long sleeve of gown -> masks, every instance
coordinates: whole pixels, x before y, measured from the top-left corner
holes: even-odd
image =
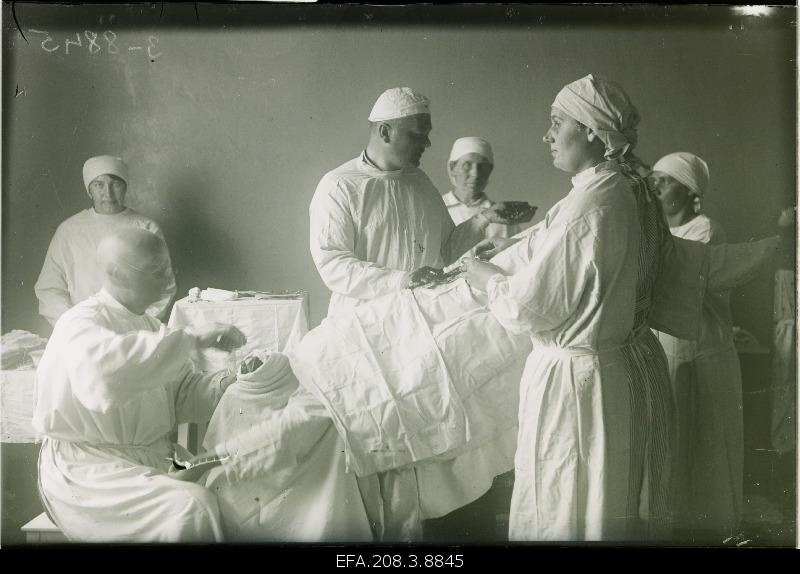
[[[713,245],[708,245],[710,262],[708,282],[708,290],[713,291],[726,291],[744,284],[754,279],[763,268],[763,266],[777,254],[780,241],[778,235],[758,241],[744,243]]]
[[[40,274],[34,288],[35,293],[39,301],[39,313],[43,316],[52,324],[66,311],[72,306],[64,267],[70,263],[64,260],[64,255],[60,242],[60,235],[57,231],[48,248]]]
[[[119,334],[88,318],[69,322],[70,331],[65,339],[73,342],[72,347],[64,355],[73,393],[88,410],[106,412],[135,397],[143,391],[168,385],[183,377],[190,353],[195,344],[195,337],[181,330],[170,330],[163,326],[157,332],[141,331]]]
[[[344,193],[333,183],[323,180],[313,198],[309,209],[310,221],[310,249],[313,260],[323,281],[330,290],[344,296],[361,299],[371,299],[400,290],[405,272],[401,270],[390,269],[371,262],[361,260],[355,255],[356,228]]]
[[[299,462],[303,460],[331,426],[332,421],[324,407],[313,395],[301,387],[292,396],[285,407],[277,413],[246,432],[231,438],[215,449],[218,454],[229,454],[230,458],[223,462],[223,469],[227,478],[232,481],[245,480],[266,476],[273,476],[281,472],[293,472]]]
[[[479,242],[484,239],[486,224],[481,225],[475,217],[466,220],[457,226],[454,225],[443,203],[442,202],[443,212],[442,224],[445,228],[441,236],[446,238],[441,249],[441,253],[442,259],[445,265],[449,265],[461,257]]]
[[[213,373],[203,373],[192,370],[190,363],[186,363],[185,373],[177,385],[176,402],[176,417],[178,423],[199,422],[205,422],[210,420],[225,390],[223,384],[225,378],[236,376],[224,370]]]
[[[698,340],[703,302],[707,291],[716,292],[729,290],[752,280],[777,250],[780,241],[775,237],[749,243],[729,244],[706,244],[668,235],[662,249],[661,269],[653,291],[653,304],[649,318],[649,325],[657,330],[685,340]]]
[[[526,267],[511,277],[497,274],[488,279],[487,290],[490,312],[509,331],[520,334],[555,329],[569,318],[577,308],[587,284],[597,272],[597,238],[584,218],[563,225],[558,229],[550,229],[537,244],[535,253]]]

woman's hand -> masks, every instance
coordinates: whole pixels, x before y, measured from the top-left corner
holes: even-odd
[[[465,258],[461,260],[465,273],[465,278],[470,287],[486,292],[486,285],[490,277],[496,274],[504,274],[502,270],[497,265],[474,258]]]
[[[507,248],[520,240],[520,238],[511,238],[493,237],[481,241],[470,251],[474,256],[482,260],[488,260]]]

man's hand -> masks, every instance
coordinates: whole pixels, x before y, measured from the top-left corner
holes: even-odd
[[[508,238],[494,237],[492,238],[485,239],[475,245],[471,251],[472,255],[482,260],[488,260],[507,248],[521,240],[517,238]]]
[[[488,281],[490,277],[496,274],[504,274],[502,270],[497,266],[491,263],[472,258],[465,258],[461,260],[465,270],[465,278],[470,287],[478,289],[485,292]]]
[[[197,346],[202,349],[205,348],[216,348],[225,351],[230,351],[238,348],[244,345],[247,341],[246,337],[236,326],[217,323],[209,323],[190,328],[190,332],[197,337]]]
[[[526,202],[516,201],[506,201],[504,202],[497,202],[482,212],[480,213],[491,223],[510,225],[528,222],[533,218],[538,208]]]
[[[401,285],[401,289],[412,289],[426,284],[438,278],[442,275],[442,271],[438,269],[428,266],[424,266],[407,273]]]

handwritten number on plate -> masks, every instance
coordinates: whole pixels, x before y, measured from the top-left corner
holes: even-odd
[[[53,52],[59,49],[61,47],[53,41],[53,39],[47,31],[42,31],[33,29],[29,29],[29,32],[38,34],[42,34],[47,37],[42,41],[41,45],[42,49],[48,52]],[[52,41],[56,45],[53,47],[48,47],[45,45]]]
[[[120,52],[115,43],[117,36],[112,30],[108,30],[103,33],[103,37],[104,37],[108,44],[107,49],[110,54],[115,54]]]
[[[76,41],[71,41],[70,39],[66,39],[65,42],[65,50],[68,55],[69,52],[69,47],[70,45],[74,45],[80,47],[82,46],[82,43],[80,34],[76,32],[77,43]]]
[[[95,54],[100,53],[101,49],[100,45],[96,43],[97,33],[87,30],[83,33],[89,42],[88,46],[90,54]]]
[[[154,36],[148,36],[148,57],[153,60],[162,55],[160,52],[156,52],[152,51],[156,48],[156,43],[158,42],[158,38]]]

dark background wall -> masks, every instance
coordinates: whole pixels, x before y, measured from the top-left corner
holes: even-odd
[[[2,331],[25,329],[47,334],[46,323],[39,318],[33,288],[54,229],[62,220],[89,205],[82,183],[81,166],[89,156],[104,153],[120,154],[130,165],[129,205],[161,222],[177,267],[180,298],[193,286],[238,289],[309,289],[313,325],[324,317],[329,296],[308,255],[308,204],[321,175],[357,154],[367,140],[367,115],[377,95],[388,87],[408,85],[432,98],[434,132],[422,166],[444,193],[448,187],[444,164],[454,138],[480,134],[493,142],[497,164],[488,190],[493,197],[531,201],[540,206],[539,217],[570,189],[569,176],[553,168],[541,138],[548,126],[549,106],[556,92],[566,83],[594,71],[624,84],[641,113],[639,156],[651,163],[669,151],[693,151],[709,161],[712,177],[706,212],[721,222],[734,242],[768,233],[780,207],[794,204],[796,164],[795,30],[792,10],[781,9],[765,18],[735,16],[728,7],[434,7],[388,8],[163,3],[127,6],[7,4],[3,2],[2,171]],[[3,543],[20,542],[19,526],[40,512],[34,489],[36,445],[3,445]],[[769,343],[772,312],[772,276],[769,272],[732,294],[735,321]]]
[[[744,240],[768,230],[780,206],[794,202],[795,162],[794,30],[784,9],[767,18],[733,16],[729,7],[659,8],[425,7],[374,9],[347,7],[146,4],[133,6],[51,6],[4,3],[2,329],[44,330],[33,289],[51,235],[62,220],[88,205],[81,178],[81,163],[92,154],[111,153],[124,157],[131,167],[128,204],[161,222],[173,254],[181,298],[191,286],[237,289],[309,289],[313,325],[324,316],[329,295],[308,256],[308,204],[321,175],[357,154],[366,142],[368,111],[382,89],[408,85],[432,98],[433,142],[421,165],[443,192],[448,189],[444,163],[454,138],[478,134],[491,140],[498,160],[489,191],[493,197],[529,200],[540,206],[539,217],[570,189],[569,177],[553,167],[541,141],[554,94],[566,83],[593,71],[624,84],[641,113],[639,156],[651,163],[671,151],[693,151],[709,161],[712,177],[706,212],[721,221],[732,240]],[[771,280],[767,277],[735,292],[733,302],[737,322],[767,341],[771,315]],[[88,41],[86,31],[98,34],[97,48]]]

